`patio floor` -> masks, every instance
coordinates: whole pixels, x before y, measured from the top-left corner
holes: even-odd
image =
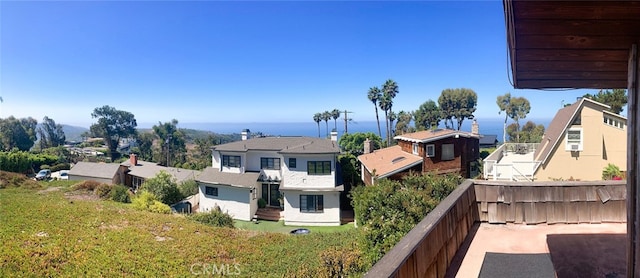
[[[470,243],[466,242],[467,248],[465,255],[464,250],[464,243],[462,249],[458,251],[457,258],[459,267],[455,277],[478,277],[486,252],[516,254],[550,254],[557,277],[624,277],[626,270],[626,223],[580,224],[529,225],[515,224],[500,225],[483,223],[476,227],[477,229]],[[459,264],[461,254],[465,256]]]

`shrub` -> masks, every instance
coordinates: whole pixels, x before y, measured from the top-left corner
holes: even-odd
[[[68,163],[59,163],[54,165],[49,169],[53,172],[59,171],[62,170],[69,170],[70,168],[70,164]]]
[[[324,276],[331,277],[347,277],[351,274],[355,274],[363,270],[362,264],[361,253],[354,245],[352,248],[331,248],[323,251],[320,255],[322,261]]]
[[[172,212],[169,206],[158,201],[155,196],[151,193],[147,191],[143,190],[139,195],[134,198],[132,202],[135,209],[140,210],[161,213],[168,213]]]
[[[48,165],[44,164],[40,166],[41,171],[42,170],[47,169],[49,169],[52,168]]]
[[[96,187],[95,192],[100,198],[105,199],[109,197],[112,190],[112,186],[107,184],[101,184]]]
[[[114,185],[111,189],[110,195],[110,199],[117,202],[125,203],[129,203],[131,202],[128,188],[122,185]]]
[[[228,213],[222,212],[220,208],[216,206],[215,208],[208,212],[202,213],[197,213],[190,217],[194,220],[202,223],[208,225],[216,227],[225,227],[234,228],[234,221],[232,217]]]
[[[7,187],[18,187],[33,188],[33,189],[41,187],[39,183],[31,179],[28,179],[25,175],[21,174],[3,171],[0,171],[0,189]]]
[[[602,179],[605,180],[611,180],[617,177],[617,178],[621,177],[621,172],[618,166],[610,163],[603,169],[602,174]]]
[[[261,208],[265,208],[267,204],[266,200],[265,200],[261,198],[259,199],[258,200],[258,207]]]
[[[181,194],[181,195],[185,197],[190,196],[197,194],[199,190],[197,182],[194,180],[185,180],[187,181],[183,181],[178,187]]]
[[[160,171],[157,175],[152,178],[148,179],[143,183],[142,188],[147,191],[154,195],[156,199],[166,204],[174,204],[182,200],[184,196],[183,196],[178,188],[175,178],[170,174],[165,171]]]
[[[99,182],[91,180],[87,180],[83,181],[74,185],[73,188],[75,190],[83,190],[94,191],[100,184]]]

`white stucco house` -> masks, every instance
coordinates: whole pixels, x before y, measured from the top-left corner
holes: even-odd
[[[266,201],[268,209],[280,209],[285,225],[310,225],[321,226],[340,225],[340,192],[344,190],[336,172],[339,150],[334,133],[331,140],[309,137],[264,137],[250,138],[249,131],[245,130],[240,141],[215,146],[212,153],[212,167],[205,169],[196,180],[199,184],[199,212],[205,212],[217,206],[237,219],[248,221],[253,219],[258,211],[258,200],[262,198]]]

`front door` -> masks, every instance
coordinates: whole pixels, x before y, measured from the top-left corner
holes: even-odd
[[[263,183],[262,186],[262,197],[270,206],[274,206],[279,207],[280,205],[279,199],[280,195],[279,190],[279,184],[269,184]]]

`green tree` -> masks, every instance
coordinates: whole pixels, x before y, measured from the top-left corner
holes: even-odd
[[[415,128],[411,126],[411,121],[413,120],[413,116],[412,112],[400,111],[397,116],[398,120],[396,124],[395,133],[396,134],[402,134],[412,132],[416,131],[415,130]]]
[[[381,92],[379,88],[377,87],[370,87],[368,93],[368,99],[373,103],[375,110],[376,120],[377,122],[378,134],[381,138],[382,137],[379,119],[378,108],[378,102],[381,97]]]
[[[391,79],[385,81],[382,87],[382,93],[384,98],[387,99],[388,97],[388,113],[386,113],[386,118],[388,122],[387,129],[387,146],[391,146],[392,129],[393,123],[392,116],[395,116],[392,111],[394,97],[395,98],[399,92],[399,89],[397,83]]]
[[[327,111],[326,111],[321,114],[321,116],[322,120],[325,121],[326,129],[326,137],[329,137],[328,124],[328,122],[331,118],[331,112]]]
[[[507,121],[511,112],[511,94],[509,93],[504,94],[506,95],[498,96],[496,102],[496,103],[500,109],[499,114],[503,112],[505,116],[503,128],[503,143],[508,142],[506,141],[507,131]]]
[[[56,124],[54,120],[45,116],[41,125],[37,128],[37,132],[40,138],[39,141],[40,149],[44,149],[64,145],[66,138],[63,129],[62,125]]]
[[[174,119],[170,122],[160,123],[152,127],[154,133],[162,144],[159,146],[161,155],[157,161],[167,166],[180,165],[185,161],[186,146],[185,141],[184,134],[177,128],[178,120]]]
[[[436,103],[432,100],[428,100],[420,105],[418,109],[414,113],[416,129],[419,130],[424,130],[437,128],[442,117],[442,113]]]
[[[206,138],[199,138],[194,140],[196,146],[193,152],[193,158],[196,165],[195,169],[203,169],[211,165],[211,148],[215,145],[216,139],[214,135],[210,135]]]
[[[146,180],[141,187],[143,191],[147,191],[152,194],[161,202],[165,204],[170,205],[174,204],[180,201],[184,198],[181,193],[178,187],[176,180],[172,175],[167,172],[163,170],[161,171],[153,177]]]
[[[0,144],[4,150],[11,150],[15,148],[19,150],[26,151],[30,150],[33,146],[37,138],[36,134],[37,120],[30,117],[18,119],[12,116],[5,119],[0,119]]]
[[[334,121],[334,128],[337,132],[337,119],[340,118],[341,114],[340,110],[336,109],[334,109],[330,112],[332,117]]]
[[[520,133],[520,138],[521,142],[528,143],[540,143],[544,134],[545,130],[544,126],[541,124],[537,125],[532,121],[528,121],[522,127]]]
[[[452,129],[454,127],[453,120],[454,118],[457,122],[457,130],[460,130],[464,120],[474,118],[473,114],[476,110],[477,102],[477,95],[473,90],[465,88],[459,88],[455,89],[447,89],[443,90],[438,100],[439,106],[443,114],[443,119],[445,119],[445,124],[449,129],[449,122]]]
[[[137,147],[132,148],[132,152],[138,155],[139,159],[146,161],[153,161],[154,150],[153,149],[154,142],[156,138],[155,134],[151,132],[142,132],[137,135],[136,141],[137,143]]]
[[[137,123],[133,114],[129,112],[118,110],[110,106],[106,105],[102,107],[95,108],[91,115],[93,118],[97,118],[98,122],[91,125],[90,130],[94,136],[103,138],[109,150],[111,159],[115,160],[121,155],[116,151],[121,138],[135,137]]]
[[[321,137],[320,130],[320,123],[322,120],[322,113],[316,113],[313,115],[313,119],[315,123],[316,122],[318,129],[318,135],[319,139]]]
[[[511,133],[508,131],[505,133],[515,134],[516,142],[521,142],[519,137],[520,133],[520,127],[519,120],[525,118],[530,111],[530,102],[526,98],[522,97],[513,97],[507,92],[504,96],[498,96],[496,102],[500,109],[499,113],[504,112],[505,114],[505,126],[507,121],[507,117],[512,119],[515,123],[515,131],[511,129]],[[513,136],[510,140],[513,141]],[[502,140],[505,140],[504,136]]]
[[[364,142],[367,138],[373,142],[373,149],[379,149],[382,145],[382,139],[374,133],[370,132],[358,132],[354,133],[344,134],[340,139],[338,143],[342,150],[344,152],[353,154],[355,156],[362,155],[364,147]]]
[[[585,94],[584,97],[594,100],[598,102],[606,104],[610,106],[610,111],[617,114],[620,114],[626,105],[628,100],[626,90],[624,89],[614,89],[612,90],[600,90],[594,95],[589,94]]]

